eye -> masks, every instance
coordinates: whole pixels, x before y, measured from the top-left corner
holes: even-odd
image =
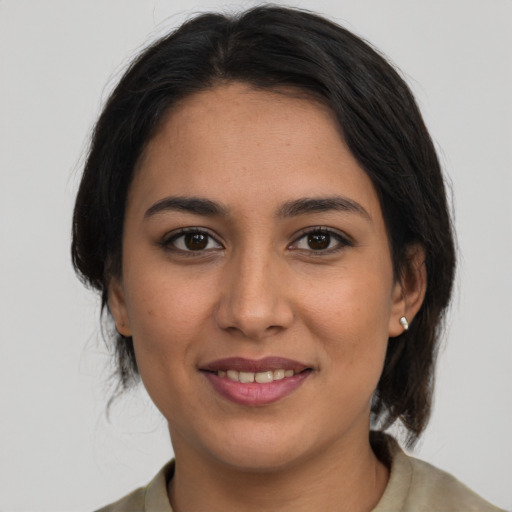
[[[206,231],[195,228],[190,228],[186,229],[182,229],[177,232],[171,234],[165,238],[161,244],[165,249],[187,252],[197,252],[214,250],[223,248],[221,244],[215,240],[211,234]]]
[[[305,232],[290,245],[290,249],[304,251],[325,252],[329,253],[338,251],[344,247],[353,245],[348,238],[337,232],[326,228],[313,228]]]

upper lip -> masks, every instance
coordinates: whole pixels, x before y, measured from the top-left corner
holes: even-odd
[[[200,366],[200,370],[216,372],[219,371],[233,370],[256,373],[259,372],[282,369],[287,370],[292,370],[297,373],[312,367],[310,365],[282,357],[272,356],[255,360],[238,357],[231,357],[216,360]]]

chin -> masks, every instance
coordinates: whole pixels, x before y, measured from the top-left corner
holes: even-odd
[[[232,452],[219,454],[219,462],[230,467],[238,472],[253,473],[272,473],[287,469],[299,464],[301,457],[296,448],[286,452],[281,445],[279,451],[273,450],[268,448],[255,449],[255,447],[243,447],[236,453]]]
[[[278,429],[274,426],[253,425],[230,432],[225,436],[221,445],[217,442],[215,446],[210,446],[209,451],[219,463],[229,466],[238,471],[264,473],[273,472],[292,467],[297,464],[307,455],[307,436],[301,435],[296,428],[288,428],[283,424]],[[221,441],[220,437],[216,441]]]

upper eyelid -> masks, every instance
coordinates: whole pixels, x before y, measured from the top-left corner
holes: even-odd
[[[226,245],[222,238],[208,228],[197,226],[190,226],[188,227],[183,227],[170,231],[163,236],[160,243],[162,246],[167,245],[181,236],[191,233],[205,233],[210,237],[218,244],[225,249]],[[305,236],[312,233],[319,232],[324,232],[333,235],[348,244],[352,244],[354,243],[351,237],[342,231],[328,226],[316,225],[318,226],[310,226],[299,230],[292,235],[292,241],[287,245],[290,246],[296,243]]]
[[[226,245],[219,239],[220,237],[207,228],[196,226],[190,227],[184,227],[173,230],[167,233],[163,236],[161,240],[160,245],[167,245],[181,236],[192,233],[204,233],[211,237],[215,242],[223,247]]]
[[[342,231],[331,227],[323,226],[312,226],[310,227],[301,229],[294,235],[292,243],[294,243],[309,234],[317,232],[322,232],[334,235],[347,242],[354,243],[351,237]]]

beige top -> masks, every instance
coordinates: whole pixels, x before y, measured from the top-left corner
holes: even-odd
[[[372,512],[504,512],[481,498],[449,474],[434,467],[427,463],[406,455],[395,440],[388,436],[378,439],[372,438],[372,444],[380,458],[388,459],[391,468],[389,482],[381,499]],[[138,489],[118,501],[99,510],[96,512],[173,512],[167,493],[167,484],[174,472],[174,460],[165,465],[147,486]]]

